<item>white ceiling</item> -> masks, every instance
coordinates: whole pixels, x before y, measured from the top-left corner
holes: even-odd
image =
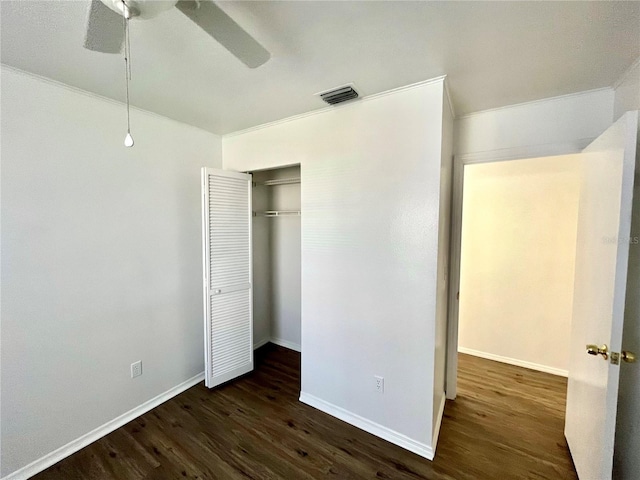
[[[447,74],[457,115],[517,103],[611,85],[640,54],[640,2],[419,2],[237,1],[218,4],[272,53],[272,60],[251,71],[174,8],[152,20],[139,20],[131,23],[132,76],[131,104],[216,133],[223,134],[325,107],[313,94],[352,81],[363,96]],[[124,66],[122,56],[91,52],[82,47],[89,0],[0,1],[1,62],[120,101],[124,100]]]

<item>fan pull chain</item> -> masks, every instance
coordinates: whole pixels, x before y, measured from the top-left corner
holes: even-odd
[[[129,22],[131,17],[130,10],[127,9],[126,26],[126,36],[125,34],[127,52],[126,52],[128,64],[128,75],[130,81],[131,79],[131,58],[130,35],[130,26]]]
[[[124,145],[131,148],[134,144],[134,140],[130,132],[130,107],[129,86],[129,82],[131,78],[130,51],[129,15],[129,10],[126,4],[123,0],[123,16],[124,40],[124,50],[125,72],[126,94],[127,120],[127,134],[124,141]]]

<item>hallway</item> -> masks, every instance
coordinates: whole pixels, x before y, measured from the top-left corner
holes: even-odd
[[[435,463],[458,463],[463,457],[464,467],[460,466],[454,475],[455,479],[577,479],[568,448],[563,434],[566,396],[566,378],[459,353],[458,396],[455,401],[448,401],[439,438]]]

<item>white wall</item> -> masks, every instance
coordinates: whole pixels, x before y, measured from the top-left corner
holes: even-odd
[[[271,244],[270,225],[271,219],[263,216],[254,216],[252,222],[253,290],[253,338],[255,347],[262,346],[271,339],[272,293]],[[269,209],[269,187],[260,186],[252,188],[252,205],[253,211],[264,211]],[[258,183],[268,179],[267,172],[255,172],[252,181]]]
[[[247,171],[300,163],[302,176],[302,400],[367,430],[428,457],[432,455],[432,427],[440,181],[443,93],[443,81],[439,80],[388,94],[372,97],[310,115],[223,138],[224,168]],[[374,375],[385,376],[385,394],[376,393]]]
[[[587,145],[591,139],[595,138],[611,125],[613,116],[614,91],[607,88],[500,108],[471,114],[456,119],[456,130],[455,153],[459,155],[493,151],[498,155],[500,150],[552,144],[556,145],[575,145],[576,152]]]
[[[122,146],[126,122],[125,106],[2,67],[1,76],[1,155],[2,287],[1,404],[2,477],[7,475],[168,390],[199,375],[203,370],[200,198],[200,166],[220,167],[221,161],[220,137],[149,113],[132,110],[132,129],[137,145],[131,150]],[[143,376],[130,379],[130,364],[138,359],[143,361]]]
[[[301,345],[301,217],[295,216],[269,218],[271,239],[272,299],[272,310],[271,339],[276,343],[300,351]],[[301,210],[301,184],[289,184],[270,187],[270,210]],[[300,167],[293,167],[272,172],[271,178],[291,178],[300,176]]]
[[[465,169],[463,209],[461,271],[459,313],[459,351],[553,373],[566,375],[568,367],[568,351],[573,299],[573,289],[580,179],[578,155],[466,165]]]
[[[613,121],[617,120],[621,115],[627,111],[634,110],[640,110],[640,56],[630,67],[620,79],[615,86],[614,111]]]

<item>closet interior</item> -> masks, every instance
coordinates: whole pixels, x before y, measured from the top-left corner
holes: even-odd
[[[253,332],[254,346],[258,346],[271,342],[297,351],[301,350],[301,193],[300,165],[282,168],[252,172],[252,203],[253,217],[252,221],[253,293]]]

